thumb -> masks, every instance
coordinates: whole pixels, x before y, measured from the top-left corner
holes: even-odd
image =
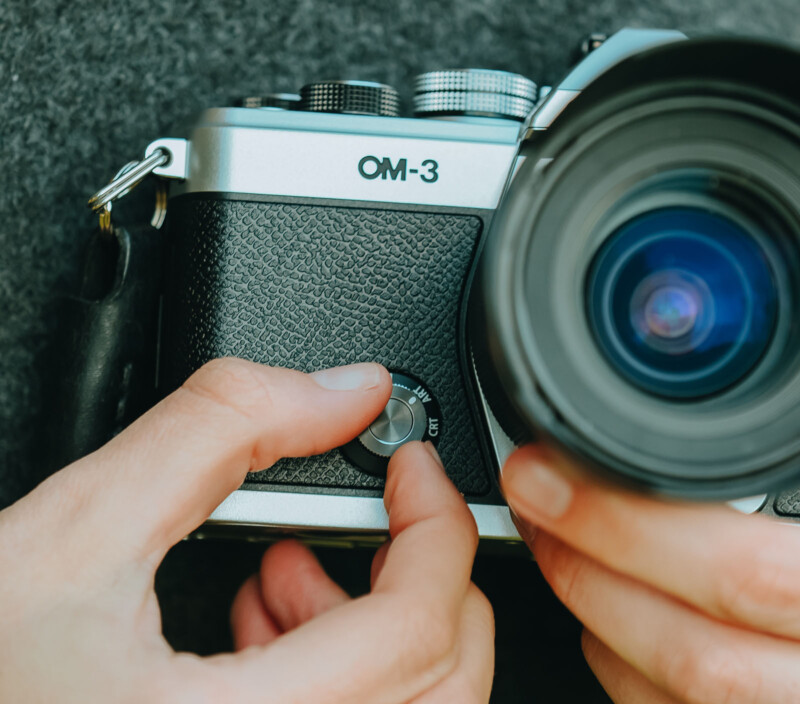
[[[181,387],[102,448],[58,473],[42,486],[42,494],[57,492],[64,507],[64,486],[75,498],[65,503],[73,531],[78,523],[94,537],[89,543],[98,544],[98,536],[109,536],[117,553],[125,553],[125,546],[159,557],[175,543],[202,523],[223,500],[242,483],[248,471],[265,469],[282,457],[315,455],[348,442],[379,414],[390,396],[391,379],[386,369],[376,364],[358,364],[306,374],[291,370],[268,367],[236,359],[219,359],[204,365]]]

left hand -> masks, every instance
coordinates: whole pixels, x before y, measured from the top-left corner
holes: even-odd
[[[666,502],[592,482],[565,458],[539,447],[525,447],[511,455],[502,474],[503,487],[521,530],[554,592],[585,625],[583,648],[586,659],[610,697],[619,704],[786,704],[800,702],[800,529],[759,516],[745,516],[726,506]]]
[[[367,363],[307,374],[224,358],[207,363],[182,386],[99,450],[51,476],[31,493],[0,513],[0,702],[11,704],[133,704],[312,702],[316,704],[422,704],[488,701],[493,673],[493,619],[489,603],[470,580],[478,535],[473,517],[430,446],[410,442],[391,458],[383,501],[389,515],[390,541],[377,552],[373,565],[370,594],[353,600],[326,576],[310,552],[294,542],[278,544],[266,553],[259,576],[247,580],[233,604],[232,623],[237,651],[204,658],[173,651],[162,636],[153,576],[168,549],[204,521],[218,504],[241,484],[249,470],[266,468],[280,458],[316,454],[349,441],[379,414],[390,395],[391,378],[384,368]]]

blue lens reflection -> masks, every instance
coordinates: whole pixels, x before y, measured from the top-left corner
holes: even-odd
[[[757,363],[771,340],[777,318],[778,296],[771,269],[760,244],[737,223],[720,215],[692,208],[671,208],[653,211],[629,221],[607,240],[592,263],[587,284],[587,309],[593,331],[609,362],[625,377],[647,391],[671,398],[696,398],[720,392],[741,380]]]

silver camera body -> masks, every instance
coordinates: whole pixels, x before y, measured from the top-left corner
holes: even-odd
[[[477,380],[463,329],[467,293],[483,238],[491,236],[491,221],[525,156],[524,145],[544,130],[558,130],[559,113],[596,78],[627,57],[656,46],[686,39],[676,31],[622,30],[592,50],[557,87],[523,99],[502,87],[514,74],[497,74],[488,91],[491,72],[451,72],[445,85],[440,71],[419,78],[415,119],[365,113],[392,109],[393,94],[384,87],[354,82],[319,84],[299,110],[292,95],[248,103],[257,107],[215,108],[204,111],[181,138],[156,139],[146,151],[167,150],[172,159],[155,173],[171,181],[169,213],[175,284],[167,293],[161,349],[161,386],[166,394],[207,359],[228,354],[311,371],[325,364],[378,360],[396,374],[397,413],[412,413],[409,423],[381,437],[365,435],[353,446],[320,459],[287,460],[243,485],[214,510],[208,525],[242,528],[250,534],[278,530],[367,534],[383,532],[389,527],[381,496],[381,471],[394,448],[412,439],[432,439],[467,499],[483,538],[511,542],[519,538],[498,488],[497,474],[514,445],[495,419]],[[329,324],[313,310],[298,325],[288,312],[304,299],[313,307],[333,306]],[[384,288],[387,300],[407,296],[397,305],[425,311],[425,317],[405,319],[402,307],[375,314]],[[337,258],[314,259],[320,236],[338,243]],[[458,273],[440,280],[437,269],[449,264],[451,255],[462,264]],[[350,337],[346,313],[349,297],[361,328]],[[372,261],[370,251],[393,251],[385,267]],[[354,274],[336,269],[341,256]],[[397,239],[399,235],[419,243],[407,247]],[[286,291],[298,290],[298,299],[284,297]],[[422,348],[441,329],[443,337]],[[381,232],[384,213],[390,232]],[[298,279],[291,272],[311,269]]]

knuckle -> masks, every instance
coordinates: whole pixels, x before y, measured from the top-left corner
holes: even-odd
[[[706,704],[712,701],[719,704],[755,704],[760,701],[759,694],[761,688],[760,675],[754,668],[750,660],[738,651],[712,644],[700,652],[694,649],[677,649],[666,658],[665,677],[670,687],[685,704]]]
[[[469,598],[472,600],[479,617],[486,622],[490,623],[493,628],[494,622],[494,612],[490,600],[473,582],[470,586]]]
[[[146,701],[152,704],[166,704],[170,701],[180,704],[180,699],[176,697],[176,691],[180,691],[175,682],[162,671],[153,674],[149,677],[137,682],[136,690],[136,694],[125,700],[128,704],[134,704],[135,701]]]
[[[263,375],[258,373],[254,364],[240,359],[232,358],[219,358],[206,363],[184,382],[181,388],[184,392],[229,411],[251,418],[257,414],[263,416],[265,407],[269,408],[272,404],[272,393]]]
[[[457,628],[455,622],[440,610],[432,606],[423,607],[418,604],[401,602],[399,612],[404,615],[400,621],[402,646],[413,654],[412,660],[418,673],[429,675],[434,679],[441,679],[455,667],[457,634]]]
[[[162,671],[152,675],[135,698],[135,703],[146,702],[150,704],[213,704],[223,701],[228,701],[231,693],[230,685],[221,672],[205,667],[201,657],[190,653],[174,653],[164,665]]]
[[[442,523],[440,530],[458,536],[459,541],[473,551],[477,549],[479,538],[476,520],[463,498],[454,491],[452,496],[446,496],[431,512],[430,519]],[[419,484],[408,481],[401,489],[407,493],[402,502],[406,505],[412,505],[416,503],[419,490]]]
[[[547,580],[560,600],[570,608],[583,602],[587,586],[587,570],[590,565],[588,560],[565,545],[548,535],[541,534],[537,540],[537,548],[536,557]]]
[[[495,622],[493,609],[489,600],[475,584],[471,583],[468,590],[461,629],[458,634],[460,638],[466,636],[478,642],[484,642],[493,644],[495,639]]]
[[[35,499],[44,499],[50,505],[50,512],[65,521],[67,525],[76,525],[80,519],[88,514],[93,502],[97,500],[98,487],[87,472],[81,471],[77,464],[67,467],[51,476],[38,487]],[[84,463],[85,459],[78,462]]]
[[[147,685],[143,688],[139,687],[136,696],[130,700],[130,704],[137,702],[146,701],[150,704],[168,704],[169,701],[173,704],[182,704],[180,699],[173,691],[167,692]],[[141,699],[143,692],[143,690],[147,699]],[[199,700],[193,700],[199,704],[204,704]]]
[[[473,553],[477,550],[479,539],[478,531],[474,516],[461,496],[446,497],[434,505],[429,505],[421,509],[418,505],[419,483],[401,478],[396,478],[387,482],[385,492],[386,502],[391,508],[393,530],[398,534],[413,524],[425,524],[427,530],[443,535],[454,536],[457,540],[458,544]]]
[[[716,580],[716,593],[714,597],[719,614],[725,619],[752,622],[767,626],[784,624],[797,613],[800,600],[800,572],[789,557],[790,553],[781,546],[763,540],[751,550],[743,550],[740,554],[750,555],[751,559],[746,562],[739,559],[732,559],[729,566],[723,567],[721,579]]]
[[[475,683],[465,676],[460,676],[447,683],[442,692],[437,691],[435,699],[429,701],[427,698],[422,700],[427,704],[432,704],[433,701],[437,702],[444,702],[456,704],[485,704],[489,700],[482,693],[476,690]]]
[[[476,522],[472,513],[463,501],[459,501],[452,506],[448,511],[446,516],[451,526],[451,530],[456,531],[466,547],[467,545],[471,553],[476,552],[479,544],[479,536]]]

